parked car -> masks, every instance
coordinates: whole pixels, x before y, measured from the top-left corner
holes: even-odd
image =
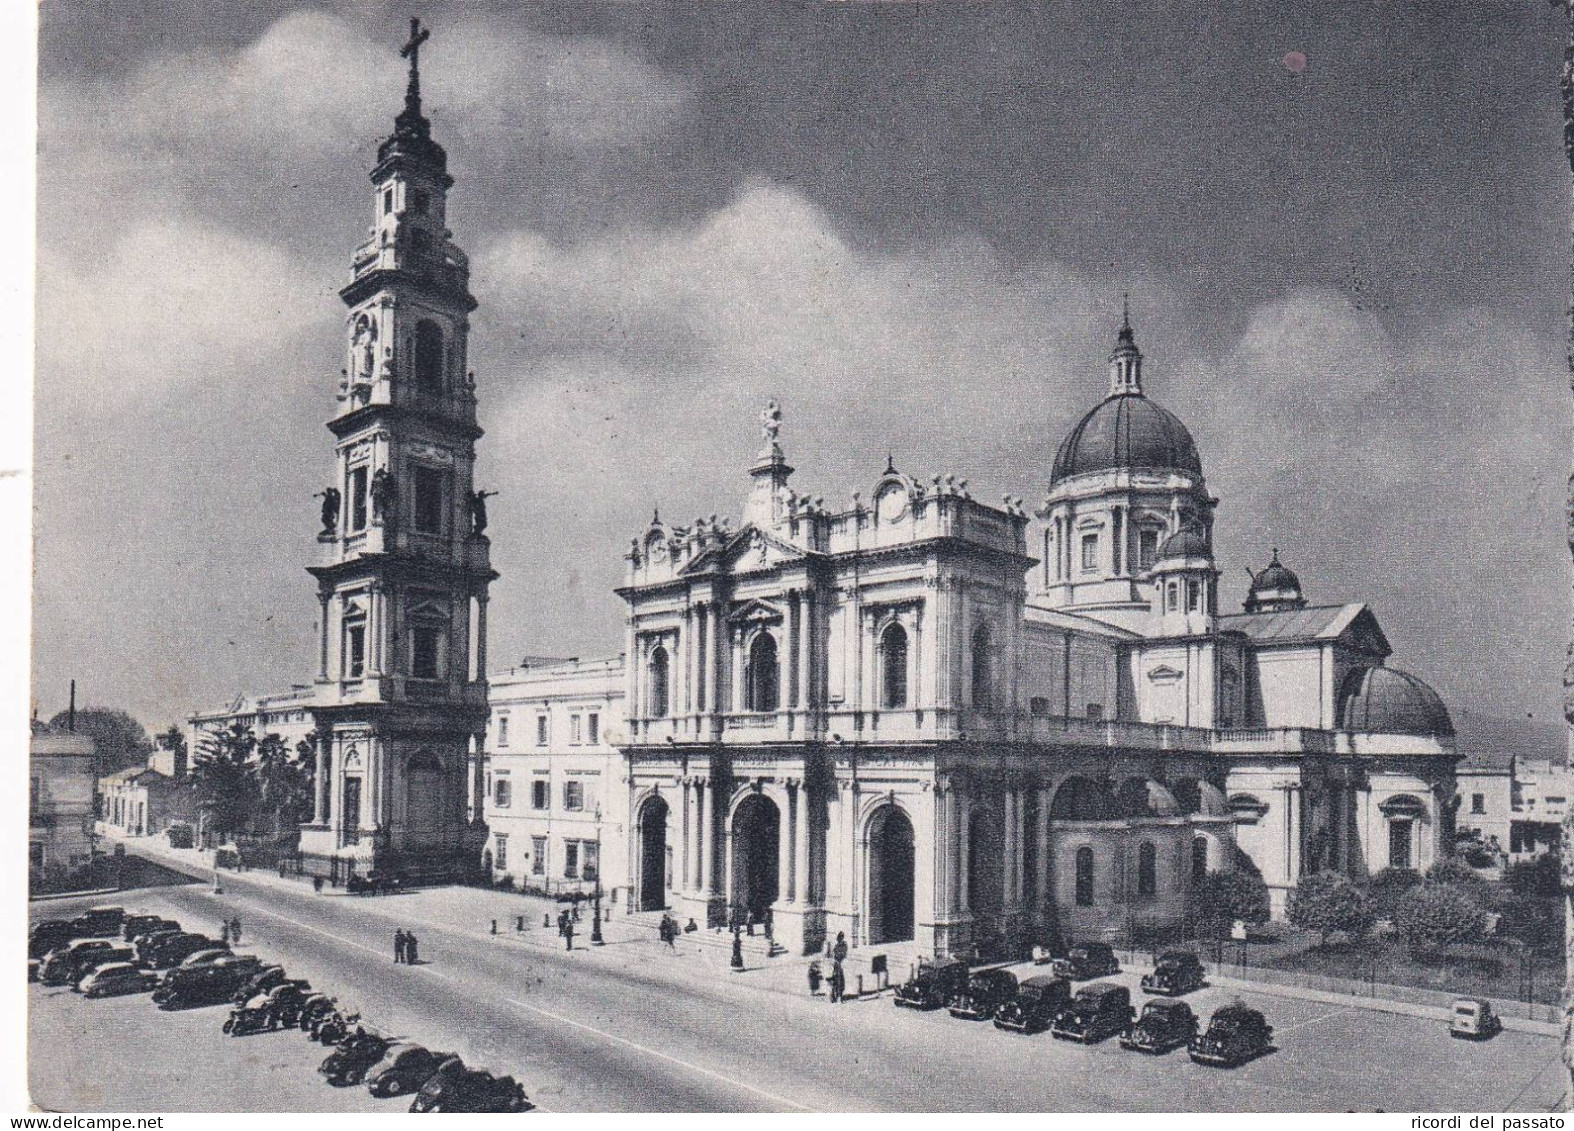
[[[361,1083],[366,1077],[368,1071],[382,1061],[390,1046],[390,1042],[384,1038],[363,1032],[347,1036],[317,1069],[331,1086],[351,1086]]]
[[[457,1059],[452,1053],[436,1052],[414,1044],[392,1045],[374,1072],[368,1074],[366,1082],[370,1095],[383,1097],[416,1092],[445,1063]]]
[[[1197,1034],[1199,1026],[1198,1018],[1187,1003],[1176,1001],[1149,1001],[1144,1005],[1140,1018],[1120,1036],[1120,1045],[1125,1049],[1153,1053],[1162,1053],[1187,1045]]]
[[[484,1070],[466,1068],[454,1057],[428,1079],[418,1091],[409,1108],[411,1112],[472,1113],[524,1112],[535,1106],[528,1102],[523,1088],[512,1076],[496,1077]]]
[[[227,946],[207,948],[190,953],[172,968],[168,973],[173,974],[177,971],[188,970],[211,965],[218,959],[231,953]]]
[[[1093,942],[1075,943],[1064,957],[1055,959],[1051,968],[1054,974],[1073,980],[1084,980],[1118,974],[1120,967],[1109,944]]]
[[[1267,1051],[1271,1046],[1272,1030],[1261,1012],[1236,1002],[1214,1012],[1206,1032],[1194,1037],[1189,1044],[1189,1055],[1193,1061],[1210,1065],[1237,1066]]]
[[[76,987],[86,998],[145,992],[156,984],[157,976],[140,968],[129,962],[117,961],[99,966],[80,980]]]
[[[121,925],[121,936],[126,942],[134,941],[135,937],[142,929],[163,921],[161,916],[147,914],[130,914],[125,917]]]
[[[186,933],[177,928],[162,927],[150,928],[148,933],[140,934],[132,943],[139,964],[148,965],[156,947],[166,940]]]
[[[968,969],[965,962],[960,959],[942,962],[921,962],[911,977],[896,988],[894,1001],[897,1006],[925,1010],[934,1010],[946,1006],[953,997],[964,989],[968,978]]]
[[[324,1016],[311,1031],[312,1038],[325,1045],[338,1045],[352,1035],[351,1025],[356,1025],[360,1018],[359,1014],[345,1015],[336,1009]]]
[[[283,967],[275,964],[264,965],[237,989],[233,1000],[235,1005],[240,1006],[253,997],[257,996],[288,980],[287,974]]]
[[[1123,1032],[1132,1025],[1135,1011],[1130,1003],[1130,993],[1127,987],[1100,981],[1084,987],[1078,991],[1069,1006],[1062,1010],[1052,1022],[1051,1032],[1054,1037],[1090,1044]]]
[[[1489,1039],[1503,1030],[1503,1024],[1489,1000],[1478,998],[1461,998],[1453,1003],[1450,1013],[1450,1033],[1453,1038]]]
[[[181,926],[177,921],[148,915],[147,920],[133,927],[128,919],[128,925],[122,930],[127,941],[135,943],[143,939],[168,934],[181,932]]]
[[[233,1009],[223,1028],[224,1032],[239,1036],[254,1032],[297,1027],[299,1018],[299,1012],[307,993],[301,982],[284,982]]]
[[[106,952],[114,948],[108,939],[75,939],[70,942],[49,952],[44,959],[39,971],[39,980],[42,984],[55,986],[73,984],[79,981],[86,971],[82,967],[92,953]]]
[[[64,946],[77,937],[71,921],[56,919],[35,922],[29,929],[28,955],[29,959],[42,959],[51,951]]]
[[[214,966],[200,966],[191,968],[178,968],[169,972],[153,994],[153,1001],[162,1008],[172,1010],[228,1003],[245,974],[232,967]]]
[[[320,992],[311,992],[303,1000],[299,1013],[298,1024],[302,1031],[312,1035],[320,1022],[335,1012],[335,1002],[328,995]]]
[[[124,907],[97,907],[90,909],[72,921],[72,926],[78,937],[106,937],[119,934],[125,916]]]
[[[144,964],[154,969],[167,969],[180,964],[192,955],[207,950],[226,949],[217,941],[199,934],[180,934],[155,936],[153,945],[148,948]]]
[[[129,946],[112,947],[102,950],[95,949],[82,952],[84,956],[77,965],[71,977],[71,989],[80,992],[80,983],[85,977],[104,965],[112,963],[130,963],[134,954]]]
[[[402,874],[385,871],[374,870],[363,876],[351,874],[346,881],[346,890],[347,894],[375,895],[388,894],[402,889],[406,882]]]
[[[948,1010],[951,1016],[971,1020],[988,1020],[993,1018],[997,1009],[1005,1002],[1015,996],[1018,987],[1015,975],[1003,968],[978,972],[970,977],[964,989],[957,993],[948,1004]]]
[[[1176,996],[1184,995],[1202,987],[1205,982],[1205,971],[1197,955],[1190,951],[1171,951],[1160,955],[1153,971],[1141,978],[1141,987],[1144,992]]]
[[[1052,974],[1032,976],[1021,982],[1014,997],[1003,1003],[995,1014],[994,1027],[1026,1033],[1036,1033],[1047,1029],[1059,1012],[1071,1003],[1071,985],[1066,979]]]

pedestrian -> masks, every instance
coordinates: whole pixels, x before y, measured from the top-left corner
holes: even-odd
[[[566,941],[566,950],[571,951],[573,947],[573,938],[574,932],[572,920],[566,919],[563,926],[563,935]]]
[[[752,908],[746,911],[745,919],[746,931],[749,937],[755,937],[756,916]]]
[[[238,916],[232,919],[230,924],[231,932],[231,940],[236,945],[240,945],[242,938],[242,926],[241,921]]]
[[[846,941],[844,932],[838,932],[836,942],[831,952],[832,961],[839,967],[845,960],[848,954],[848,945]]]
[[[845,974],[841,962],[837,961],[833,966],[829,982],[830,994],[830,1002],[839,1003],[843,1000],[845,989]]]
[[[231,931],[229,921],[223,921],[221,929],[221,941],[225,946],[229,946],[231,942]]]
[[[566,936],[569,931],[569,915],[566,908],[559,913],[557,924],[560,937]]]
[[[819,996],[822,980],[822,969],[819,961],[810,961],[807,972],[808,980],[811,996]]]
[[[410,965],[418,965],[418,945],[416,936],[411,932],[407,931],[405,945],[406,963]]]
[[[321,894],[324,884],[323,878],[320,874],[313,877],[313,883],[314,893]]]
[[[397,929],[394,936],[394,948],[395,956],[394,960],[397,964],[401,964],[405,962],[406,954],[406,937],[405,932],[401,929]]]
[[[670,949],[675,950],[675,941],[679,931],[675,920],[668,916],[664,916],[662,925],[664,937]]]

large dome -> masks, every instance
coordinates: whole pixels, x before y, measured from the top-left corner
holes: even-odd
[[[1133,470],[1176,471],[1202,476],[1201,460],[1192,437],[1179,419],[1139,392],[1111,395],[1086,415],[1061,444],[1053,466],[1051,485],[1065,478],[1105,470]]]
[[[1339,717],[1342,728],[1349,731],[1450,737],[1455,733],[1450,716],[1440,696],[1424,682],[1409,674],[1390,667],[1369,667],[1354,670],[1346,677],[1341,693]]]

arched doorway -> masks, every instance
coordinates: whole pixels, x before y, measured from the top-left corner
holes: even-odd
[[[412,756],[406,768],[406,814],[407,840],[416,843],[429,843],[440,838],[442,830],[443,802],[443,764],[431,750],[423,749]]]
[[[666,908],[666,841],[668,806],[664,799],[653,795],[641,806],[639,821],[639,908],[643,911],[660,910]]]
[[[868,902],[869,942],[875,944],[910,940],[914,938],[914,830],[908,815],[895,805],[885,805],[870,821],[868,841],[869,863]]]
[[[731,852],[731,904],[740,911],[751,911],[760,919],[777,899],[779,891],[778,856],[780,845],[780,814],[777,805],[763,794],[751,794],[735,810],[732,823]]]

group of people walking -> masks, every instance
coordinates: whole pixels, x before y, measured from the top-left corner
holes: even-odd
[[[418,944],[416,936],[410,931],[400,929],[395,932],[394,939],[395,963],[413,965],[418,964]]]
[[[238,916],[222,922],[221,927],[221,941],[226,945],[239,945],[241,941],[242,924]]]

